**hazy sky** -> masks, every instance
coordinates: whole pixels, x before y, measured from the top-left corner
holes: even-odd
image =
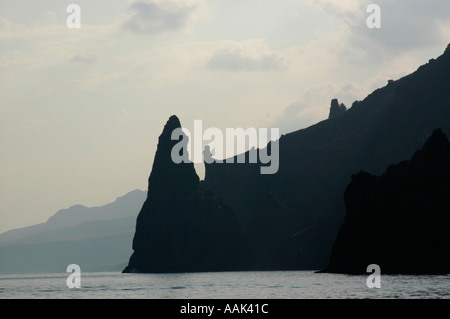
[[[103,205],[134,189],[146,189],[159,134],[170,115],[177,114],[183,126],[192,129],[194,120],[202,119],[204,127],[278,127],[284,133],[309,126],[327,117],[331,98],[337,98],[349,107],[354,100],[360,100],[375,89],[384,86],[388,79],[396,79],[415,70],[429,59],[440,55],[450,40],[450,2],[446,0],[373,1],[339,0],[152,0],[145,1],[106,0],[0,0],[0,232],[45,221],[58,210],[77,204],[88,206]],[[366,27],[367,7],[372,1],[381,7],[381,30]],[[76,2],[81,8],[81,29],[71,29],[66,26],[67,6]]]

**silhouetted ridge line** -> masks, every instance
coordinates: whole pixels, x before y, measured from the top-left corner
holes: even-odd
[[[360,101],[356,101],[344,112],[337,99],[333,99],[330,108],[330,119],[322,121],[310,127],[284,135],[279,139],[279,171],[271,176],[262,176],[252,164],[229,165],[213,163],[205,166],[205,180],[204,184],[233,208],[252,252],[254,260],[264,260],[264,269],[324,269],[328,264],[332,247],[346,212],[343,194],[354,173],[362,170],[380,175],[389,165],[411,157],[416,150],[422,147],[432,131],[439,126],[448,136],[450,129],[450,57],[448,46],[444,54],[421,66],[415,72],[389,83],[385,86],[376,90]],[[267,210],[261,210],[260,204],[268,193],[292,213],[279,215],[274,207],[278,232],[274,232]],[[270,252],[261,248],[271,246]]]
[[[447,48],[443,55],[418,68],[415,72],[374,91],[361,101],[355,101],[349,109],[333,98],[330,108],[330,118],[305,129],[284,135],[279,140],[279,171],[275,174],[261,175],[258,165],[250,163],[231,164],[214,162],[205,166],[205,180],[200,183],[192,162],[176,164],[170,158],[171,149],[178,141],[171,141],[171,131],[181,126],[176,116],[169,119],[158,141],[158,147],[149,180],[148,195],[137,219],[132,255],[124,272],[181,272],[186,271],[324,269],[329,263],[333,245],[340,228],[348,218],[347,207],[366,207],[365,200],[371,202],[370,209],[382,208],[382,204],[374,200],[372,189],[382,198],[392,196],[388,191],[393,187],[398,193],[396,205],[413,203],[416,208],[435,205],[427,199],[422,203],[420,193],[405,191],[403,178],[410,179],[408,183],[427,193],[427,188],[416,181],[426,179],[440,164],[440,156],[420,156],[421,152],[432,154],[427,149],[436,150],[434,144],[442,146],[445,139],[438,131],[426,142],[431,132],[439,127],[444,135],[450,133],[450,57]],[[429,234],[428,229],[411,233],[404,230],[407,213],[402,209],[402,218],[394,218],[397,227],[386,233],[386,238],[392,238],[397,233],[406,235],[407,240],[414,242],[416,234]],[[373,214],[375,230],[388,229],[393,219],[380,213]],[[423,265],[428,265],[430,273],[435,269],[430,263],[441,259],[426,256],[423,249]],[[432,188],[436,195],[447,189],[446,183],[441,181]],[[399,256],[409,256],[410,246],[401,244],[403,251],[397,252]],[[382,259],[381,270],[390,269],[389,259]],[[364,242],[365,235],[359,227],[359,234],[353,239]],[[384,243],[378,251],[388,250],[393,240]],[[403,162],[414,154],[421,161]],[[350,212],[350,216],[365,216],[361,214]],[[424,215],[416,214],[417,220],[423,219]],[[384,180],[378,175],[389,176]],[[389,165],[401,162],[397,167]],[[383,185],[391,180],[393,184]]]

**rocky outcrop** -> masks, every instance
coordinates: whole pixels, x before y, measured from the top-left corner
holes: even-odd
[[[363,171],[353,176],[344,196],[347,212],[345,219],[335,242],[329,265],[324,272],[359,274],[366,273],[366,267],[371,264],[379,264],[382,273],[425,274],[443,274],[450,273],[450,194],[450,144],[446,136],[441,130],[437,128],[426,142],[421,150],[417,151],[409,161],[403,161],[396,165],[391,165],[383,175],[375,176]]]
[[[199,179],[191,162],[177,164],[172,161],[171,154],[172,148],[180,141],[171,139],[172,131],[182,126],[176,116],[172,116],[168,121],[160,137],[149,181],[147,198],[138,216],[133,244],[134,251],[124,272],[185,272],[235,270],[240,259],[240,249],[241,237],[240,230],[233,211],[211,192],[203,190],[200,186]]]
[[[330,107],[329,116],[328,118],[331,119],[341,115],[347,111],[347,108],[343,103],[339,104],[338,99],[334,98],[336,99],[332,99]]]

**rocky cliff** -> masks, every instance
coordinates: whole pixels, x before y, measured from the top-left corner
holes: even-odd
[[[409,161],[404,161],[388,167],[385,173],[380,176],[375,176],[363,171],[353,176],[351,182],[345,191],[346,217],[335,242],[329,265],[324,272],[332,272],[356,274],[364,274],[368,265],[378,263],[383,273],[424,274],[443,274],[450,273],[450,194],[450,143],[442,130],[436,129],[421,150],[417,151]]]
[[[222,164],[214,163],[206,165],[205,184],[233,208],[245,234],[254,247],[271,247],[272,255],[260,248],[255,259],[264,260],[264,269],[324,269],[328,264],[332,247],[346,212],[343,194],[354,173],[362,170],[379,175],[391,164],[411,157],[414,152],[422,146],[433,130],[439,127],[447,136],[450,132],[450,52],[448,48],[442,55],[419,67],[415,72],[376,90],[361,101],[355,101],[348,110],[339,112],[339,101],[333,101],[330,110],[330,118],[307,128],[284,135],[279,139],[279,171],[272,175],[261,175],[256,164]],[[254,227],[262,224],[262,220],[272,221],[269,212],[261,212],[261,203],[269,193],[290,212],[279,214],[279,209],[271,204],[279,231],[268,231],[264,237]],[[338,110],[336,117],[333,110]],[[265,224],[261,227],[271,228]]]
[[[233,270],[323,269],[329,264],[333,244],[346,215],[344,192],[354,173],[363,170],[377,175],[382,174],[388,165],[408,158],[423,145],[433,130],[440,127],[445,134],[450,134],[450,52],[448,48],[441,56],[420,67],[414,72],[375,91],[361,101],[355,101],[348,110],[335,99],[331,105],[329,118],[310,127],[283,136],[276,142],[279,149],[279,169],[276,174],[260,174],[260,163],[212,163],[205,165],[205,180],[200,184],[192,163],[175,164],[171,159],[171,150],[177,142],[170,139],[171,132],[181,125],[176,117],[170,118],[160,137],[155,159],[149,181],[148,196],[138,217],[133,245],[134,252],[125,271],[163,272]]]
[[[176,116],[172,116],[167,122],[159,139],[158,145],[149,179],[148,192],[147,198],[137,218],[136,229],[133,241],[133,253],[124,272],[185,272],[231,270],[236,269],[240,254],[241,233],[233,211],[211,192],[200,189],[199,179],[191,162],[175,164],[171,158],[172,148],[180,141],[171,139],[172,131],[182,126]]]

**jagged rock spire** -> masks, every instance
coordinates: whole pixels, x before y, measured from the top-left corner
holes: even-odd
[[[124,272],[178,272],[231,270],[235,268],[238,261],[241,243],[239,226],[233,211],[210,192],[206,192],[200,188],[200,183],[192,162],[175,164],[171,156],[173,147],[187,136],[181,134],[178,140],[172,140],[172,132],[181,127],[180,122],[176,116],[171,116],[165,126],[159,140],[151,173],[149,178],[148,195],[137,218],[136,229],[133,241],[133,253]]]
[[[196,188],[199,180],[192,162],[186,163],[182,162],[178,164],[174,163],[171,157],[171,153],[173,148],[180,140],[172,140],[172,133],[175,129],[182,128],[179,119],[173,114],[169,119],[164,127],[162,133],[159,137],[157,150],[155,156],[151,173],[148,182],[148,189],[153,198],[160,200],[165,197],[165,194],[174,192],[178,193],[183,192],[190,191]],[[184,136],[180,138],[188,138]]]
[[[344,113],[347,109],[347,108],[342,102],[340,105],[337,98],[331,100],[331,103],[329,115],[328,119],[334,118]]]

